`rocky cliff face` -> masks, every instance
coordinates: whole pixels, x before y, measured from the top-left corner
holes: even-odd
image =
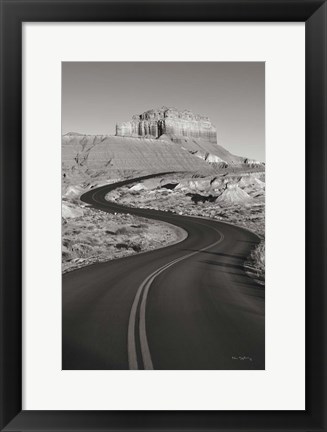
[[[147,137],[158,138],[163,135],[187,136],[188,137],[201,138],[214,143],[217,143],[216,129],[211,123],[208,117],[197,115],[188,110],[180,111],[174,108],[161,107],[161,109],[153,110],[149,110],[139,115],[134,115],[131,121],[126,122],[116,125],[116,136],[141,137]]]

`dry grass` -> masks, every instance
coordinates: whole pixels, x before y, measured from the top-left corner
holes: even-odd
[[[265,243],[264,238],[252,252],[250,256],[245,265],[245,268],[249,271],[250,275],[255,277],[255,278],[260,284],[264,284],[265,280]]]

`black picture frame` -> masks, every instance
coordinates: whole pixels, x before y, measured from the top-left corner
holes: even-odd
[[[79,431],[141,431],[145,430],[162,431],[305,431],[327,431],[327,402],[326,393],[327,374],[326,339],[326,174],[326,53],[327,7],[325,0],[170,0],[166,1],[54,0],[1,0],[1,199],[1,257],[0,261],[1,289],[1,345],[0,358],[1,408],[0,427],[2,431]],[[22,161],[22,22],[73,22],[122,21],[199,21],[305,22],[306,38],[306,234],[306,411],[22,411]]]

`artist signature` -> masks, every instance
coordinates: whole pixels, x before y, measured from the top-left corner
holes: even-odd
[[[238,360],[245,361],[245,360],[253,362],[251,361],[253,361],[251,357],[247,356],[232,356],[233,361],[234,360]]]

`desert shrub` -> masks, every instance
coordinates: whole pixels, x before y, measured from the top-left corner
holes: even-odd
[[[122,228],[118,228],[116,232],[116,234],[128,234],[129,232],[127,228],[125,227],[120,227]]]
[[[67,251],[63,251],[62,254],[62,261],[70,261],[72,258],[71,253]]]
[[[263,239],[255,248],[252,252],[250,256],[251,263],[256,271],[257,275],[260,279],[264,280],[265,276],[265,242]]]
[[[73,205],[74,204],[78,206],[80,206],[80,203],[79,198],[73,197],[72,197],[68,200],[66,201],[70,201]]]
[[[83,241],[88,244],[91,245],[97,245],[101,242],[97,237],[93,236],[92,237],[88,235],[84,237]]]
[[[72,242],[68,239],[64,238],[62,242],[62,244],[64,247],[69,248],[69,246],[70,246]]]
[[[118,249],[128,249],[129,247],[130,246],[125,243],[118,243],[114,246]]]
[[[92,247],[90,247],[90,245],[83,243],[76,243],[72,248],[72,249],[78,257],[82,257],[86,256],[92,252]]]
[[[255,258],[256,262],[257,262],[259,267],[262,268],[264,268],[265,264],[265,243],[263,240],[254,250],[252,253],[253,258]]]
[[[136,244],[134,245],[132,245],[132,249],[136,252],[140,252],[142,249],[140,245]]]

